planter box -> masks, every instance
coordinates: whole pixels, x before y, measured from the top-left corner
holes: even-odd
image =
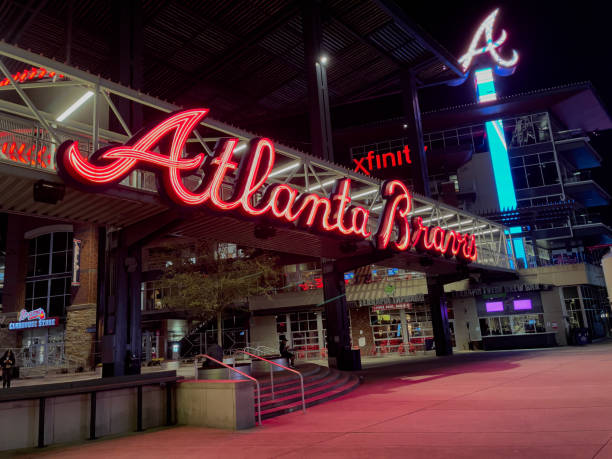
[[[244,380],[248,379],[239,374],[224,367],[218,368],[198,368],[198,380]],[[234,367],[238,370],[251,376],[251,364],[241,364]]]

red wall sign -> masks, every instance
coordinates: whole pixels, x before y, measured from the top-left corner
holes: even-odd
[[[389,152],[375,155],[373,150],[368,151],[367,155],[360,158],[353,158],[352,161],[356,164],[354,171],[357,172],[362,172],[367,175],[371,175],[370,171],[374,170],[374,165],[377,170],[389,168],[390,167],[402,166],[404,164],[411,164],[410,149],[407,145],[404,145],[403,149],[395,152]],[[425,146],[423,150],[427,151],[427,146]]]
[[[232,157],[239,138],[228,138],[218,143],[211,158],[201,154],[187,158],[181,157],[187,140],[193,130],[208,113],[209,109],[191,109],[174,114],[151,130],[130,140],[126,145],[101,148],[88,159],[81,154],[75,141],[64,141],[57,153],[57,168],[63,178],[89,190],[105,188],[120,182],[137,167],[151,169],[162,177],[164,194],[175,203],[184,206],[205,206],[218,211],[238,212],[247,217],[264,218],[279,223],[292,223],[303,228],[364,240],[372,235],[368,229],[369,211],[365,207],[351,205],[351,179],[347,178],[338,181],[329,197],[322,197],[315,193],[303,193],[287,184],[265,184],[275,165],[275,148],[270,138],[251,139],[249,151],[239,163]],[[411,248],[457,258],[468,262],[476,260],[477,252],[474,236],[440,228],[424,226],[420,217],[409,219],[412,203],[411,193],[401,181],[395,180],[383,183],[382,196],[386,201],[383,213],[373,239],[378,249],[406,250]],[[201,167],[204,171],[204,180],[197,190],[189,190],[183,183],[182,174],[195,171]],[[235,185],[232,197],[224,200],[221,191],[222,182],[228,176],[233,176]],[[168,155],[152,151],[162,138],[168,138],[170,147]],[[392,240],[393,229],[398,229],[398,236]],[[264,197],[260,200],[255,199],[262,191]]]

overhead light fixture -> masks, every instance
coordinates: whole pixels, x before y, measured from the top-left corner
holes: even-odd
[[[333,184],[336,180],[337,179],[331,179],[320,184],[309,187],[308,192],[311,192],[319,189]]]
[[[75,102],[65,111],[60,115],[56,119],[56,121],[61,122],[65,120],[68,117],[94,95],[93,91],[88,91],[83,95]]]
[[[378,192],[378,188],[374,188],[357,194],[352,196],[352,199],[358,199],[365,196]]]
[[[325,65],[327,64],[329,59],[327,55],[321,55],[319,58],[319,63],[323,65]]]
[[[296,162],[280,169],[273,171],[269,176],[269,177],[273,177],[289,171],[301,165],[301,163],[300,162]]]
[[[234,148],[233,153],[237,153],[241,152],[246,149],[247,145],[248,144],[244,143]]]

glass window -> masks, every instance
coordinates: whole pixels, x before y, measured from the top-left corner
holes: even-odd
[[[512,172],[513,182],[516,189],[523,189],[528,187],[527,178],[526,179],[525,169],[522,167],[512,168]]]
[[[542,173],[545,186],[546,185],[551,185],[559,183],[559,179],[555,162],[550,163],[542,164],[541,169],[542,167]]]
[[[506,316],[500,318],[501,324],[501,330],[503,335],[511,334],[512,332],[510,321],[510,317]]]
[[[553,152],[548,152],[546,153],[541,153],[539,156],[540,162],[543,163],[550,162],[554,162],[554,156]]]
[[[39,254],[46,254],[50,253],[51,245],[51,234],[47,234],[45,235],[39,236],[36,241],[36,253]]]
[[[481,333],[482,336],[490,336],[491,333],[489,327],[488,318],[479,318]]]
[[[523,157],[519,156],[517,157],[510,158],[510,163],[511,167],[522,167],[523,165]]]
[[[538,156],[537,154],[533,155],[528,155],[523,157],[526,165],[531,165],[538,164],[539,161]]]
[[[542,186],[544,184],[540,167],[539,165],[532,165],[530,166],[526,166],[525,169],[528,183],[530,188]]]
[[[71,269],[72,257],[72,233],[64,232],[55,233],[42,235],[29,241],[28,248],[28,256],[26,277],[25,308],[30,309],[43,308],[49,316],[63,316],[66,306],[70,304],[71,296],[71,286],[69,273]]]
[[[492,335],[501,335],[501,325],[500,318],[498,317],[493,317],[489,318],[489,326]]]

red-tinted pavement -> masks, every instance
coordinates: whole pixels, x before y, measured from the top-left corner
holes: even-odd
[[[464,354],[418,362],[408,362],[364,371],[364,384],[347,396],[309,409],[305,415],[299,412],[264,421],[264,425],[247,431],[231,432],[203,428],[177,427],[65,447],[54,447],[31,453],[33,457],[48,456],[88,458],[102,457],[193,458],[208,457],[231,458],[289,457],[416,458],[504,458],[509,457],[550,458],[612,458],[612,341],[580,348]]]

